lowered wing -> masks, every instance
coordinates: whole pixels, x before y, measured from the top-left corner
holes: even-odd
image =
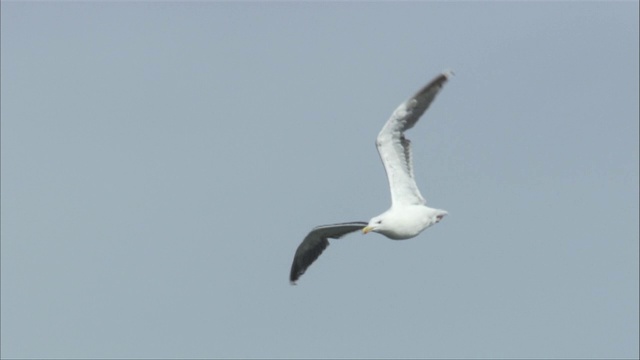
[[[360,230],[366,226],[367,222],[350,222],[335,224],[318,226],[313,229],[309,233],[298,247],[295,254],[290,274],[290,281],[293,285],[307,269],[320,255],[326,248],[329,244],[328,238],[336,239],[340,238],[346,234]]]

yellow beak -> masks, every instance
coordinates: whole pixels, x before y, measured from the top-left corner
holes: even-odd
[[[365,234],[369,233],[373,228],[374,227],[369,226],[367,226],[362,229],[362,233]]]

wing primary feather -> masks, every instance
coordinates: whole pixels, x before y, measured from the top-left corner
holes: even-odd
[[[361,229],[367,225],[367,222],[352,222],[317,226],[309,232],[305,238],[297,248],[291,268],[290,275],[290,280],[291,284],[295,284],[300,277],[308,268],[322,253],[329,245],[328,238],[339,239],[345,235]]]

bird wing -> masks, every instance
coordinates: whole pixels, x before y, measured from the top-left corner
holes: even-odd
[[[444,72],[425,86],[412,97],[404,102],[395,110],[378,135],[376,145],[388,178],[391,193],[392,205],[425,204],[425,200],[422,196],[416,184],[414,177],[410,141],[404,137],[404,132],[414,126],[432,102],[444,84],[452,74],[451,72]]]
[[[311,230],[298,247],[295,254],[290,273],[290,281],[293,285],[307,269],[321,254],[329,244],[328,238],[337,239],[349,233],[360,230],[366,226],[367,222],[349,222],[318,226]]]

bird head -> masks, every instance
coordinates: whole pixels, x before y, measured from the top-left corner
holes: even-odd
[[[366,234],[372,231],[375,232],[380,232],[378,231],[384,228],[383,222],[383,218],[381,216],[377,216],[377,217],[372,218],[369,222],[367,226],[362,229],[362,234]]]

